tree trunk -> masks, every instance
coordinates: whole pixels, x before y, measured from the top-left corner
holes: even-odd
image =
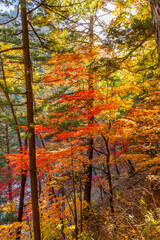
[[[160,1],[158,0],[149,0],[150,2],[151,10],[152,14],[153,22],[155,29],[156,39],[157,47],[159,62],[160,65]]]
[[[10,144],[9,137],[8,124],[6,124],[6,142],[7,150],[7,154],[10,154]],[[13,197],[12,194],[12,185],[10,180],[8,185],[9,195],[9,200],[11,207],[11,212],[12,210]],[[7,167],[10,175],[10,170],[9,159],[7,162]]]
[[[106,161],[107,173],[108,177],[109,189],[110,196],[109,198],[110,206],[112,217],[114,217],[114,213],[113,198],[113,191],[112,180],[110,168],[110,152],[109,148],[108,139],[107,140],[103,134],[102,135],[102,136],[104,140],[106,148],[107,153],[106,156]]]
[[[75,179],[75,175],[73,163],[73,159],[72,146],[71,147],[71,154],[72,170],[72,179],[73,193],[73,197],[74,213],[74,218],[75,230],[75,234],[76,240],[78,240],[78,228],[77,213],[77,207],[76,198],[76,194]]]
[[[119,177],[120,173],[120,172],[117,165],[117,153],[116,148],[116,144],[115,142],[113,148],[114,146],[115,159],[114,158],[115,163],[115,166],[116,172]]]
[[[93,157],[93,139],[92,136],[89,140],[88,159],[89,157],[90,162],[86,168],[86,171],[87,179],[85,183],[84,196],[84,200],[88,203],[86,204],[90,205],[91,197],[91,187],[92,171],[92,165],[91,161]]]
[[[1,66],[3,78],[4,84],[5,86],[4,93],[11,109],[12,115],[14,120],[15,126],[18,125],[17,117],[16,116],[13,105],[10,98],[8,91],[8,88],[6,79],[4,67],[3,63],[3,59],[1,57]],[[20,128],[16,128],[17,136],[19,144],[20,152],[22,149],[22,143],[20,134],[19,129]]]
[[[90,162],[86,168],[86,173],[87,179],[85,183],[84,196],[84,201],[85,199],[89,207],[91,200],[91,188],[92,170],[92,163],[91,163],[93,156],[93,138],[91,135],[88,140],[88,157]],[[89,35],[89,43],[91,48],[92,48],[93,42],[93,16],[90,17]],[[89,83],[89,89],[93,89],[93,82],[91,70],[90,68]],[[90,108],[92,108],[93,104],[93,99],[92,97],[89,104]],[[93,123],[94,118],[92,117],[89,121],[88,123],[90,124],[94,124]],[[85,218],[87,217],[87,213],[85,210],[84,216]]]
[[[61,231],[62,237],[64,240],[65,238],[66,240],[65,235],[63,231],[64,229],[64,225],[63,216],[61,214],[61,210],[59,205],[57,197],[55,193],[54,187],[52,185],[51,190],[52,195],[51,200],[51,202],[52,204],[55,200],[58,216],[59,214],[59,218],[61,222],[62,226]],[[45,142],[44,142],[42,137],[40,133],[39,135],[43,148],[46,150]],[[48,169],[48,177],[50,184],[52,180],[51,177],[51,176],[49,172],[49,166]],[[54,198],[54,201],[53,200]]]
[[[19,200],[18,217],[18,222],[22,222],[23,209],[24,205],[24,198],[25,188],[27,172],[26,170],[25,172],[21,173],[21,187]],[[16,116],[13,105],[12,103],[8,92],[7,89],[8,88],[5,73],[3,64],[3,60],[1,57],[1,65],[3,77],[4,84],[6,89],[6,91],[4,91],[6,98],[10,106],[11,110],[15,125],[16,126],[18,125],[17,117]],[[21,154],[22,148],[22,142],[19,129],[17,126],[16,128],[17,136],[19,144],[19,150]],[[20,226],[17,230],[17,235],[16,240],[20,240],[21,228]],[[27,149],[27,143],[25,140],[25,146]]]
[[[33,101],[32,80],[32,69],[30,55],[29,46],[29,42],[28,25],[26,11],[26,0],[22,0],[20,1],[21,5],[21,9],[22,29],[23,51],[24,58],[25,78],[26,87],[27,99],[27,115],[28,127],[29,147],[29,151],[30,171],[31,189],[32,207],[33,217],[33,221],[34,239],[37,240],[41,240],[40,221],[39,213],[38,196],[37,181],[36,160],[35,138],[34,124],[33,117],[34,116],[33,109]]]
[[[21,186],[20,197],[19,201],[18,216],[18,222],[22,222],[22,218],[24,205],[24,201],[25,187],[27,175],[27,170],[25,170],[25,171],[21,173]],[[20,240],[21,236],[21,228],[20,226],[17,230],[17,235],[16,240]],[[25,144],[24,148],[25,146],[24,152],[25,150],[24,154],[27,154],[27,138],[25,138]]]
[[[83,230],[83,220],[82,207],[82,179],[80,176],[80,230],[81,234]]]

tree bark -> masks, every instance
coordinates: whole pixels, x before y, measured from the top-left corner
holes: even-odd
[[[109,198],[110,206],[112,217],[114,216],[114,212],[113,199],[113,191],[112,180],[110,168],[110,152],[109,148],[108,139],[107,140],[103,134],[102,135],[102,136],[104,140],[106,148],[107,153],[106,156],[106,161],[107,173],[108,177],[109,189],[110,196]]]
[[[86,204],[90,205],[91,197],[91,187],[92,171],[92,165],[91,161],[93,157],[93,139],[92,136],[89,140],[89,142],[88,157],[90,162],[86,168],[86,171],[87,179],[85,183],[84,196],[84,200],[88,203]]]
[[[149,0],[151,8],[152,15],[153,21],[154,26],[155,30],[156,37],[157,49],[159,61],[159,66],[160,64],[160,1],[158,0]]]
[[[57,197],[55,193],[54,187],[52,185],[51,190],[52,195],[51,202],[52,203],[55,201],[58,215],[59,215],[59,218],[61,222],[62,226],[61,231],[62,237],[64,240],[65,238],[66,240],[65,235],[63,231],[64,229],[64,225],[63,216],[61,214],[61,210],[59,205]],[[41,141],[43,148],[46,150],[45,142],[43,140],[41,134],[39,134],[39,137]],[[52,181],[51,176],[49,172],[49,166],[48,169],[48,178],[50,183]],[[53,200],[54,197],[54,201]]]
[[[78,228],[77,213],[77,207],[76,198],[76,194],[75,179],[75,175],[73,163],[73,159],[72,146],[71,147],[71,154],[72,170],[72,178],[73,194],[73,198],[74,212],[74,216],[75,230],[75,234],[76,240],[78,240]]]
[[[87,179],[85,183],[84,196],[84,201],[85,199],[89,207],[91,200],[91,188],[92,170],[92,163],[91,163],[93,156],[93,138],[91,135],[88,140],[88,157],[90,162],[86,168],[86,173]],[[89,44],[92,50],[93,40],[93,16],[90,17],[89,35]],[[93,89],[93,82],[91,70],[90,68],[89,83],[89,89]],[[93,97],[90,101],[89,105],[91,109],[93,105]],[[92,117],[89,121],[88,123],[90,124],[94,124],[93,123],[94,118]],[[86,219],[87,217],[87,212],[89,211],[85,211],[84,216]]]
[[[23,171],[25,172],[21,172],[21,188],[19,201],[18,216],[18,222],[22,222],[22,218],[24,205],[24,201],[25,187],[27,175],[27,170]],[[21,236],[21,228],[20,226],[17,230],[17,235],[16,240],[20,240]],[[27,147],[27,138],[25,138],[25,144],[24,148],[25,147],[24,151],[26,152],[24,152],[26,155]]]
[[[7,154],[10,154],[10,142],[9,137],[8,124],[6,124],[6,142],[7,150]],[[12,194],[12,185],[10,181],[9,182],[8,186],[9,194],[9,201],[11,205],[11,212],[12,210],[13,197]],[[9,160],[7,162],[7,167],[10,174],[10,169]]]
[[[4,92],[5,95],[8,102],[10,106],[11,110],[15,125],[16,127],[18,124],[17,118],[16,116],[13,105],[10,98],[9,94],[7,90],[8,89],[7,82],[6,78],[5,73],[3,62],[3,60],[1,57],[1,64],[3,79],[5,87]],[[17,136],[19,144],[20,152],[22,149],[22,143],[20,133],[19,128],[16,128]]]
[[[36,159],[35,138],[34,123],[33,116],[34,118],[33,107],[33,101],[32,80],[32,68],[30,56],[29,43],[28,25],[26,11],[26,0],[22,0],[20,1],[21,5],[21,9],[22,29],[23,51],[24,58],[25,78],[26,87],[27,99],[27,115],[28,127],[29,149],[30,173],[31,187],[32,208],[33,216],[33,221],[34,239],[37,240],[41,240],[40,221],[39,212],[38,197],[37,180]]]
[[[24,205],[24,200],[25,188],[27,173],[27,171],[21,173],[21,187],[19,200],[18,217],[17,221],[20,222],[22,222],[23,209]],[[18,126],[18,122],[13,105],[10,98],[8,91],[4,91],[4,93],[9,104],[11,109],[12,115],[14,120],[15,126]],[[19,150],[21,154],[22,148],[22,142],[19,129],[20,128],[16,127],[17,136],[19,145]],[[4,84],[6,89],[8,88],[6,79],[5,72],[3,64],[3,60],[1,57],[1,65],[3,77]],[[17,230],[17,235],[16,240],[19,240],[20,238],[21,232],[21,228],[20,226]],[[27,143],[25,140],[25,146],[27,149]]]
[[[80,230],[81,234],[83,230],[83,216],[82,203],[82,179],[80,176]]]

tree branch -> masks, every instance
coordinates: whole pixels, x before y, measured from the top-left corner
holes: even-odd
[[[75,3],[71,4],[73,3],[67,5],[61,6],[63,5],[51,5],[47,3],[45,3],[44,7],[47,6],[51,8],[64,8],[71,7],[75,5],[80,5],[78,4],[84,3],[87,1],[86,0],[79,2]]]
[[[30,21],[28,19],[28,22],[33,31],[38,39],[42,46],[47,49],[50,50],[49,48],[45,46],[40,37],[34,28]]]
[[[130,57],[131,54],[144,44],[144,42],[148,40],[148,38],[149,38],[153,35],[154,31],[153,28],[150,33],[151,34],[149,34],[136,46],[124,57],[123,56],[120,60],[120,63],[124,62],[128,57]]]
[[[26,13],[26,15],[29,14],[37,9],[43,5],[46,0],[43,0],[40,4],[31,10]]]
[[[15,47],[11,48],[3,50],[0,51],[0,54],[6,52],[14,50],[19,50],[24,48],[22,47]]]
[[[17,18],[19,14],[19,6],[20,2],[18,5],[17,13],[15,17],[11,19],[4,23],[1,23],[0,25],[5,25],[17,19]]]

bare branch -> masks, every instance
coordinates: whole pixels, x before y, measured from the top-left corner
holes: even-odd
[[[0,25],[5,25],[17,19],[17,18],[19,14],[19,6],[20,2],[18,5],[17,13],[15,17],[11,19],[4,23],[0,23]]]
[[[78,24],[78,21],[74,21],[67,17],[63,15],[58,12],[56,11],[58,10],[54,10],[47,6],[45,6],[46,8],[47,9],[52,12],[56,14],[64,19],[66,19],[70,22],[77,24]]]
[[[29,14],[37,9],[43,5],[46,0],[43,0],[40,4],[31,10],[26,13],[27,14]]]
[[[15,106],[22,106],[27,104],[27,102],[22,102],[24,103],[14,104],[11,105]]]
[[[74,3],[72,3],[67,5],[61,6],[63,5],[53,5],[46,3],[45,3],[44,7],[47,6],[51,8],[64,8],[71,7],[75,5],[78,5],[87,1],[85,0],[80,2]],[[36,2],[37,2],[37,1],[36,0]]]
[[[28,21],[28,22],[36,36],[40,42],[43,47],[49,50],[51,50],[46,46],[44,44],[44,42],[43,42],[38,34],[29,20]]]
[[[153,35],[154,31],[154,29],[151,29],[151,31],[140,43],[136,46],[124,57],[120,60],[120,63],[124,62],[128,57],[130,57],[131,54],[144,44],[144,41],[145,43],[148,39],[149,38]]]
[[[11,48],[3,50],[0,51],[0,54],[6,52],[14,50],[19,50],[24,48],[22,47],[15,47]]]
[[[12,107],[17,106],[22,106],[27,104],[27,102],[16,104],[14,104],[10,102],[7,103],[9,104],[5,103],[0,103],[0,106],[4,106],[8,105],[11,106],[12,104]]]

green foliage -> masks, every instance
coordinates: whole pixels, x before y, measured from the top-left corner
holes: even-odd
[[[15,214],[14,212],[6,213],[4,211],[0,211],[0,225],[7,223],[8,225],[8,223],[12,223],[12,222],[16,221]]]

